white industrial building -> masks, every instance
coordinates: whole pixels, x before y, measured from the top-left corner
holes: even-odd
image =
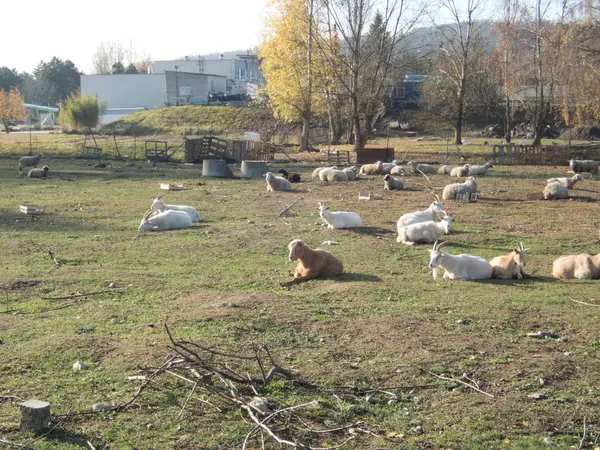
[[[108,110],[124,108],[137,108],[154,109],[172,105],[197,104],[206,104],[210,93],[226,92],[226,77],[219,75],[192,73],[180,71],[166,71],[161,73],[135,74],[81,75],[81,96],[97,96],[98,100],[104,104]]]
[[[185,59],[171,60],[163,60],[153,61],[149,68],[149,73],[161,73],[175,69],[183,72],[203,74],[208,73],[224,76],[227,81],[226,88],[221,91],[230,94],[247,94],[254,98],[256,92],[259,86],[264,85],[264,78],[260,66],[258,56],[251,54],[246,55],[239,55],[234,59],[226,59],[222,58],[216,59],[206,59],[203,57],[186,57]]]

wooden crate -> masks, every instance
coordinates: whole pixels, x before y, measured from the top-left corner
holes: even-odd
[[[163,190],[176,191],[180,191],[185,189],[183,185],[179,185],[166,183],[161,183],[160,185],[160,189]]]
[[[45,208],[43,207],[25,204],[21,204],[20,207],[20,213],[28,215],[41,215],[45,214]]]
[[[462,194],[458,194],[455,199],[455,201],[460,202],[468,203],[473,202],[477,202],[477,193],[464,193]]]
[[[387,162],[393,160],[395,152],[393,148],[367,148],[356,151],[357,159],[357,164],[364,164],[375,163],[378,161]]]

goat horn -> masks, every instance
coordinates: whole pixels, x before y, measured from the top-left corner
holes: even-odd
[[[436,250],[440,250],[443,247],[449,243],[449,241],[443,241],[438,244],[440,245],[438,245]]]
[[[435,197],[438,202],[440,202],[439,196],[436,194]]]
[[[146,212],[143,218],[143,220],[145,220],[152,214],[152,210],[148,210],[150,211]]]

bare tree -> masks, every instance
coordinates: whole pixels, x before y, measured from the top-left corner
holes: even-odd
[[[139,51],[134,47],[131,41],[128,48],[124,48],[122,42],[118,41],[116,42],[102,42],[98,47],[92,57],[93,67],[94,72],[98,74],[109,74],[113,72],[113,66],[116,64],[121,64],[125,67],[132,63],[137,68],[140,73],[146,73],[151,60],[150,55]]]
[[[439,114],[450,122],[455,129],[454,143],[458,145],[462,144],[462,130],[465,117],[467,113],[466,102],[472,78],[477,75],[476,56],[482,54],[475,49],[481,50],[483,45],[481,29],[484,22],[479,20],[483,7],[483,0],[467,0],[465,13],[459,9],[456,0],[441,0],[441,8],[450,15],[452,22],[448,24],[438,24],[434,18],[432,21],[440,39],[440,52],[438,62],[439,77],[433,77],[426,83],[425,90],[429,89],[431,99],[441,100],[435,90],[437,88],[444,88],[452,93],[445,98],[446,104],[445,112]],[[431,113],[436,111],[430,108]]]
[[[343,58],[331,61],[332,70],[350,103],[350,113],[355,150],[364,148],[368,135],[364,129],[370,125],[361,123],[361,107],[368,104],[373,117],[379,104],[376,98],[381,97],[392,66],[391,61],[397,45],[413,27],[423,12],[423,8],[410,9],[407,0],[387,0],[379,2],[375,0],[324,0],[328,29],[332,28],[339,34],[344,52]],[[378,29],[379,40],[373,39],[370,45],[365,45],[365,38],[366,27],[373,18],[376,7],[381,7]],[[323,39],[318,41],[331,44],[332,40]]]
[[[502,12],[502,18],[495,24],[499,34],[499,40],[497,45],[496,52],[502,60],[502,64],[500,67],[500,80],[504,101],[505,129],[505,142],[511,143],[514,113],[514,107],[511,99],[515,94],[518,89],[518,85],[515,81],[515,61],[519,61],[515,57],[518,52],[519,45],[517,40],[518,34],[517,29],[518,23],[518,19],[521,13],[520,0],[501,0]]]

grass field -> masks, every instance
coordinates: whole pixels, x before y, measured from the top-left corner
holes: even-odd
[[[232,353],[251,354],[253,344],[266,344],[282,366],[325,388],[307,391],[280,377],[259,393],[283,408],[318,399],[320,404],[305,412],[304,419],[323,429],[364,421],[364,430],[342,448],[592,449],[600,446],[600,309],[576,301],[599,305],[598,281],[557,281],[551,278],[551,262],[561,254],[600,251],[600,183],[586,180],[572,189],[572,201],[540,201],[545,178],[567,173],[560,167],[497,167],[478,183],[480,194],[477,204],[449,203],[446,208],[456,220],[446,252],[469,253],[489,258],[508,252],[521,240],[531,251],[527,278],[521,281],[454,282],[434,281],[427,266],[429,246],[404,247],[395,242],[395,222],[402,213],[426,207],[434,197],[422,178],[407,178],[407,191],[383,192],[381,180],[376,178],[325,186],[309,181],[297,185],[294,193],[266,193],[264,180],[222,180],[199,177],[200,167],[165,164],[152,171],[144,165],[129,168],[115,161],[113,170],[95,171],[83,160],[46,159],[54,174],[48,181],[18,177],[12,160],[0,160],[0,230],[2,242],[0,317],[0,439],[40,449],[88,448],[86,440],[98,449],[198,449],[239,448],[253,425],[235,406],[217,403],[221,412],[201,401],[217,401],[200,392],[187,401],[191,385],[171,377],[144,391],[133,407],[120,412],[78,415],[99,402],[120,405],[133,397],[140,383],[126,379],[143,368],[160,366],[171,352],[163,324],[166,320],[176,339],[196,340]],[[290,279],[294,265],[287,260],[287,242],[299,237],[315,248],[330,240],[340,244],[325,247],[343,260],[346,272],[340,279],[317,280],[287,289],[278,284]],[[138,234],[139,223],[162,182],[184,183],[188,190],[165,193],[166,202],[195,205],[204,220],[188,230]],[[18,432],[20,399],[34,398],[51,402],[55,427],[44,437]],[[352,210],[361,214],[365,227],[356,231],[328,230],[321,225],[316,203],[326,201],[333,210]],[[322,437],[312,433],[312,447],[330,447],[353,435],[339,433]],[[47,214],[34,219],[17,214],[19,203],[45,205]],[[443,381],[430,373],[462,380],[473,379],[492,398],[454,382]],[[358,201],[357,192],[382,192],[384,200]],[[300,163],[284,167],[301,171],[307,181],[314,165]],[[436,175],[430,178],[438,193],[450,179]],[[526,334],[541,331],[554,333],[557,339],[534,339]],[[73,371],[72,364],[78,360],[90,365],[87,370]],[[259,432],[247,448],[261,448]],[[265,448],[282,448],[265,435]],[[61,265],[57,267],[47,254],[50,247]],[[277,218],[283,209],[298,200],[287,215]],[[369,403],[362,390],[374,389]],[[407,143],[407,153],[420,150]]]

